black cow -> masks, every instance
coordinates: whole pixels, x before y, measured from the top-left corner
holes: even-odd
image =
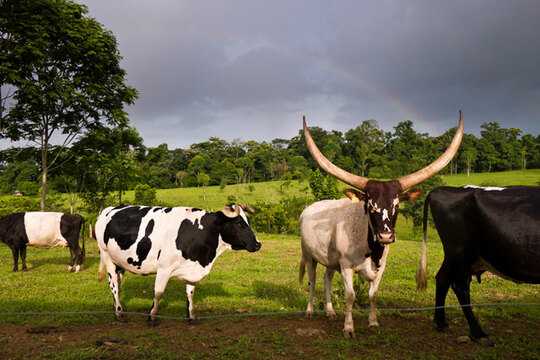
[[[18,260],[20,255],[22,262],[22,270],[27,271],[26,258],[26,249],[27,245],[39,247],[49,247],[60,246],[69,247],[71,255],[71,259],[68,270],[78,272],[84,260],[84,239],[82,250],[79,245],[79,236],[85,220],[79,214],[66,214],[55,212],[22,212],[8,215],[0,219],[0,240],[7,244],[11,248],[14,263],[13,268],[14,272],[18,271]]]
[[[459,301],[470,328],[470,338],[489,345],[494,344],[481,328],[472,311],[470,304],[470,282],[474,274],[480,283],[480,274],[488,270],[514,282],[538,284],[540,280],[540,187],[531,187],[519,186],[503,188],[495,187],[481,188],[473,186],[467,186],[463,188],[443,187],[435,189],[427,196],[424,206],[424,239],[421,259],[417,275],[418,290],[426,289],[427,252],[426,248],[428,213],[430,207],[436,228],[443,244],[444,260],[440,269],[436,276],[436,307],[434,321],[437,329],[442,330],[448,326],[445,316],[444,305],[448,290],[451,286]]]

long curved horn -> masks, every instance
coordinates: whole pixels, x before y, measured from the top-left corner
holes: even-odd
[[[457,129],[452,141],[444,153],[437,159],[429,165],[424,168],[413,173],[399,178],[398,180],[401,186],[403,191],[412,187],[424,181],[434,175],[445,167],[452,159],[456,155],[461,143],[464,131],[464,123],[462,111],[460,109],[459,114],[459,120]]]
[[[303,127],[306,144],[309,151],[316,162],[325,172],[354,187],[361,190],[364,189],[369,179],[364,177],[352,174],[338,167],[329,161],[319,150],[312,137],[306,122],[305,116],[303,116]]]

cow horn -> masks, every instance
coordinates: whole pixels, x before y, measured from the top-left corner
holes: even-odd
[[[307,147],[312,156],[317,163],[324,171],[349,185],[361,190],[364,189],[369,180],[368,178],[352,174],[338,167],[328,160],[319,150],[312,137],[306,122],[305,116],[303,116],[303,126],[305,139]]]
[[[429,165],[411,174],[401,177],[398,179],[403,191],[417,185],[434,175],[445,167],[452,159],[456,155],[461,143],[464,131],[464,123],[462,111],[460,109],[459,114],[459,120],[457,129],[452,141],[444,153],[437,159]]]

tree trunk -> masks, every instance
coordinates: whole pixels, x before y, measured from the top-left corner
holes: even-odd
[[[42,139],[41,154],[42,170],[41,183],[40,206],[40,211],[45,211],[46,200],[48,189],[47,177],[48,173],[48,165],[47,161],[48,143],[47,135],[45,134]]]

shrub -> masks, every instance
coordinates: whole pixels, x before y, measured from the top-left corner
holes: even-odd
[[[312,191],[312,193],[316,201],[328,199],[337,199],[342,195],[338,188],[337,180],[333,177],[328,175],[323,174],[318,170],[311,172],[309,181],[309,185]]]
[[[282,199],[278,203],[258,202],[253,206],[256,210],[255,214],[251,215],[250,220],[251,225],[255,231],[259,231],[268,233],[299,234],[299,217],[304,208],[313,200],[308,197],[287,197]]]
[[[0,200],[0,216],[4,216],[12,213],[30,211],[39,211],[39,199],[35,197],[24,197],[5,197]]]
[[[136,186],[134,190],[135,194],[135,202],[136,204],[147,205],[154,205],[156,202],[156,190],[150,186],[146,184],[140,184]]]

